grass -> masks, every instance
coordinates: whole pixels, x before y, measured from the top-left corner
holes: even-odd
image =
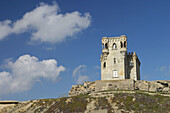
[[[119,89],[115,90],[111,89],[110,90],[106,90],[100,91],[98,92],[107,92],[116,91],[114,92],[118,91],[119,92],[128,91],[126,92],[130,91],[136,93],[144,93],[142,94],[147,93],[151,93],[160,95],[163,94],[169,94],[170,95],[169,93],[159,92],[148,91],[136,90],[123,90]]]
[[[131,111],[132,110],[138,112],[136,111],[145,112],[162,112],[167,113],[165,112],[170,111],[170,98],[168,97],[157,95],[152,96],[147,94],[139,93],[132,94],[126,93],[128,94],[124,93],[120,93],[122,94],[115,94],[115,98],[114,96],[113,101],[117,102],[117,105],[119,105],[119,108],[123,108],[127,110],[127,111]],[[133,100],[134,98],[134,102]]]
[[[57,99],[39,99],[37,102],[33,101],[28,102],[33,104],[31,106],[28,110],[33,110],[33,112],[43,112],[47,113],[60,112],[66,113],[81,112],[85,112],[87,106],[90,102],[94,101],[95,108],[93,109],[97,110],[102,109],[107,109],[108,113],[114,112],[112,106],[117,106],[118,110],[123,110],[127,112],[129,112],[133,111],[136,113],[140,112],[145,113],[153,113],[151,112],[158,113],[165,113],[170,112],[170,97],[162,96],[160,94],[154,95],[150,95],[144,92],[140,91],[136,91],[133,93],[124,93],[118,92],[120,93],[114,93],[114,96],[112,97],[106,96],[108,97],[91,97],[88,95],[81,95],[69,97],[65,97]],[[14,108],[13,109],[17,108],[17,106]],[[108,91],[112,91],[114,90],[110,90]],[[28,103],[24,104],[27,105]]]
[[[90,97],[87,95],[77,95],[79,96],[74,96],[70,98],[69,97],[61,98],[60,97],[60,101],[57,102],[53,105],[47,110],[47,113],[55,112],[57,109],[58,111],[59,112],[63,111],[64,113],[79,112],[84,112],[88,103],[86,99]],[[68,100],[66,99],[71,99],[71,101],[69,102],[65,102]]]
[[[150,95],[141,91],[137,91],[134,93],[116,93],[115,92],[114,97],[110,97],[111,98],[111,102],[109,103],[107,99],[108,97],[98,97],[94,98],[89,96],[90,95],[80,95],[71,97],[67,97],[61,98],[57,100],[53,101],[54,103],[47,111],[46,113],[57,112],[71,113],[74,112],[84,112],[86,109],[87,104],[94,100],[95,100],[95,104],[96,110],[101,109],[107,109],[108,111],[108,113],[112,113],[110,112],[114,109],[110,106],[115,103],[117,104],[118,109],[124,109],[125,111],[132,112],[130,111],[139,112],[144,112],[148,113],[152,112],[161,113],[159,112],[165,113],[169,111],[170,111],[170,97],[167,97],[159,95]],[[40,106],[48,105],[52,100],[45,99],[38,102],[36,103]],[[42,105],[44,104],[41,102],[46,102],[46,104]],[[88,103],[87,99],[91,100]],[[70,99],[70,100],[68,103],[67,100]],[[112,91],[114,90],[110,90],[108,91]]]
[[[104,92],[117,91],[136,91],[134,90],[123,90],[119,89],[115,90],[111,89],[110,90],[106,90],[100,91],[98,92]]]

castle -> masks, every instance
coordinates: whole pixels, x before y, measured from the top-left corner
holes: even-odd
[[[102,54],[100,58],[101,64],[101,80],[114,80],[127,79],[140,80],[140,64],[141,64],[135,52],[127,53],[127,37],[124,35],[119,36],[121,37],[103,37],[102,40]]]
[[[100,58],[101,64],[101,80],[95,81],[84,81],[83,84],[73,85],[70,91],[69,92],[69,96],[74,96],[82,94],[84,95],[87,94],[93,97],[97,96],[102,97],[110,95],[113,95],[114,91],[123,90],[139,90],[144,91],[157,92],[170,93],[170,82],[169,80],[165,80],[149,81],[140,80],[140,64],[141,64],[135,52],[127,53],[127,38],[124,34],[119,37],[103,37],[102,40],[102,54]],[[110,93],[106,92],[108,91],[112,91]]]

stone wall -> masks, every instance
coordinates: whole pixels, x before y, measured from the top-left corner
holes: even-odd
[[[134,90],[135,83],[133,79],[127,79],[123,80],[107,80],[95,81],[95,90],[97,93],[97,91],[112,90]]]
[[[127,79],[123,80],[103,80],[92,82],[84,82],[83,85],[73,85],[70,91],[69,92],[69,96],[74,96],[82,94],[90,94],[96,92],[104,91],[109,90],[137,90],[153,92],[159,92],[170,93],[170,80],[166,80],[152,81],[148,81],[140,80],[136,81],[132,79]]]

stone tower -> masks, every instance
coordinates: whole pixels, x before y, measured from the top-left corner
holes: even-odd
[[[125,79],[129,79],[140,80],[140,62],[135,52],[127,53],[127,37],[124,35],[119,36],[121,37],[103,37],[102,40],[102,54],[100,59],[101,63],[101,80],[114,80]]]

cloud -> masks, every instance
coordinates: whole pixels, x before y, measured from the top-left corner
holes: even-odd
[[[76,81],[79,85],[80,84],[84,82],[84,81],[88,81],[89,79],[90,78],[86,75],[82,75],[82,72],[86,71],[86,65],[80,65],[74,69],[73,72],[72,76]]]
[[[143,80],[148,80],[150,78],[148,77],[150,76],[146,75],[141,76],[143,77]]]
[[[77,83],[80,84],[84,82],[84,81],[88,81],[89,79],[89,77],[87,76],[79,76],[77,80]]]
[[[159,77],[162,77],[162,79],[170,79],[166,77],[170,77],[170,66],[166,65],[163,66],[159,67],[155,70],[159,73]]]
[[[51,5],[43,3],[40,3],[40,5],[31,11],[24,14],[22,18],[14,22],[13,22],[10,20],[5,20],[0,22],[0,40],[4,39],[6,37],[11,34],[19,34],[27,32],[31,33],[31,41],[38,41],[42,42],[55,43],[64,41],[68,37],[74,36],[76,33],[80,32],[84,29],[88,28],[90,25],[91,21],[91,17],[89,13],[81,14],[80,12],[76,11],[68,13],[63,14],[59,13],[60,8],[59,7],[55,2]]]
[[[159,67],[161,68],[158,70],[163,71],[166,69],[166,66],[161,66],[163,67]]]
[[[7,71],[0,72],[0,95],[12,93],[16,93],[25,91],[29,90],[33,86],[35,82],[40,81],[41,78],[47,79],[53,81],[59,80],[58,79],[61,72],[65,71],[65,67],[61,66],[57,67],[57,61],[53,59],[38,61],[40,60],[36,57],[28,55],[22,55],[24,56],[20,56],[15,62],[9,61],[6,65],[10,72],[5,72]]]
[[[10,20],[6,20],[1,22],[0,23],[0,40],[1,40],[8,35],[11,34],[12,30],[11,26],[10,28],[11,21]]]
[[[101,67],[97,65],[93,67],[95,68],[93,69],[99,69],[100,71]]]
[[[78,75],[80,75],[82,70],[85,70],[86,66],[87,65],[80,65],[74,69],[73,74],[72,76],[75,77]]]
[[[159,68],[159,71],[164,72],[169,72],[170,74],[170,66],[163,66]]]

